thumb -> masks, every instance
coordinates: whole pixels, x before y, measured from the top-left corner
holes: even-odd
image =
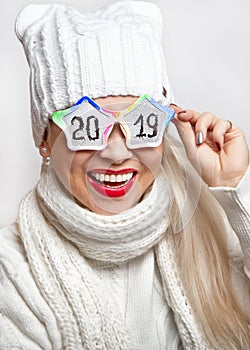
[[[183,112],[185,112],[184,109],[180,107],[175,104],[171,103],[169,106],[175,111],[175,119],[177,117],[178,113]]]
[[[189,112],[178,106],[173,104],[170,104],[171,108],[174,109],[175,113],[175,117],[172,121],[175,126],[186,150],[188,156],[193,158],[195,152],[197,148],[196,143],[195,135],[192,124],[190,122],[188,117],[185,121],[181,118],[178,118],[183,114],[189,114]]]

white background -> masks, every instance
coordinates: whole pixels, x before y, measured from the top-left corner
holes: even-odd
[[[154,0],[162,10],[165,25],[163,37],[163,42],[171,85],[174,91],[177,104],[183,107],[195,108],[200,111],[208,110],[223,118],[232,120],[243,129],[250,145],[250,106],[248,106],[250,89],[250,72],[249,68],[250,58],[250,0],[244,0]],[[21,46],[14,34],[14,21],[20,9],[30,1],[21,0],[17,1],[0,1],[0,41],[1,45],[0,62],[0,92],[1,96],[0,131],[0,228],[15,220],[20,199],[37,181],[39,176],[40,158],[33,144],[30,125],[28,86],[28,66]],[[83,11],[92,11],[112,1],[110,0],[82,0],[68,1],[56,1],[74,6]],[[38,3],[48,3],[48,1],[34,1]]]

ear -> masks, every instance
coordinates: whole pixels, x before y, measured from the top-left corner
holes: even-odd
[[[40,155],[44,158],[50,157],[51,153],[49,146],[47,141],[43,141],[39,147],[39,151]]]

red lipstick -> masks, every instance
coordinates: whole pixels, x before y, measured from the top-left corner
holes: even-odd
[[[105,196],[112,197],[121,197],[128,193],[134,183],[136,179],[137,171],[132,168],[127,168],[119,170],[103,169],[94,169],[89,172],[88,173],[87,177],[90,184],[97,192]]]

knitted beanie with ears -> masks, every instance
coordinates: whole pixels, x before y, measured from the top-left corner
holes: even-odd
[[[146,93],[155,99],[165,104],[170,103],[173,98],[166,71],[166,66],[161,45],[162,31],[162,18],[159,8],[154,4],[149,2],[130,0],[121,0],[112,3],[94,12],[82,13],[75,9],[61,4],[30,4],[23,9],[18,16],[16,23],[16,33],[23,45],[30,68],[31,111],[33,134],[36,146],[40,145],[43,139],[44,131],[53,112],[67,108],[77,102],[82,96],[87,95],[92,98],[103,97],[110,95],[130,95],[139,96]],[[162,95],[163,87],[167,90],[167,97],[165,100]]]

